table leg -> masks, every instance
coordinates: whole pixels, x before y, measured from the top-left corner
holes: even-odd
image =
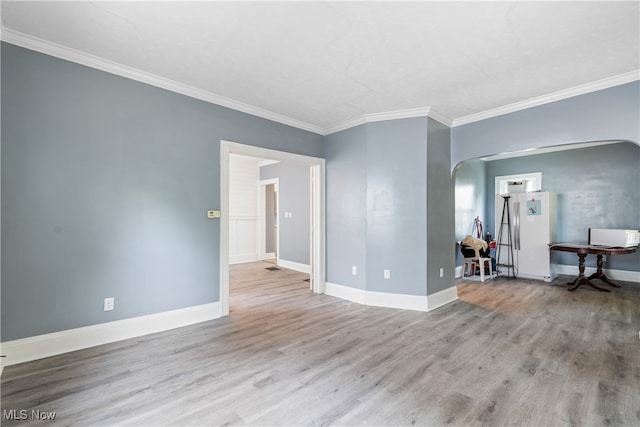
[[[601,288],[595,285],[584,275],[585,267],[585,262],[586,254],[577,254],[579,259],[579,276],[572,282],[568,284],[574,286],[568,290],[573,291],[583,284],[585,284],[598,290],[604,292],[610,292],[610,290]],[[601,259],[600,262],[601,265]]]
[[[617,288],[621,287],[621,285],[611,282],[606,275],[602,272],[603,260],[603,256],[601,255],[597,255],[597,269],[596,273],[593,274],[587,279],[591,279],[596,278],[601,280],[609,285]]]

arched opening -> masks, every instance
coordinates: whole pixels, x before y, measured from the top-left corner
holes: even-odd
[[[556,241],[561,242],[588,243],[588,228],[610,228],[637,229],[640,225],[640,147],[637,143],[626,141],[594,141],[585,143],[536,148],[466,160],[456,165],[453,172],[455,199],[455,238],[458,242],[475,229],[475,219],[479,217],[483,225],[483,238],[488,232],[494,240],[497,233],[495,205],[496,177],[541,172],[541,190],[555,192],[558,196]],[[638,281],[640,277],[640,253],[626,256],[606,258],[604,267],[610,271],[610,275],[621,280]],[[572,274],[577,270],[575,254],[562,253],[556,258],[559,274]],[[461,276],[462,256],[458,248],[456,254],[456,277]],[[596,261],[587,259],[587,268],[594,267]]]

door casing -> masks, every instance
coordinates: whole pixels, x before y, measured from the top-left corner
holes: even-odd
[[[309,166],[312,175],[311,194],[312,203],[311,240],[311,264],[310,285],[313,293],[325,293],[325,267],[326,263],[325,254],[325,160],[321,158],[279,151],[229,141],[221,140],[221,189],[220,253],[220,301],[222,316],[229,316],[229,158],[230,154],[237,154],[271,160],[281,161]]]

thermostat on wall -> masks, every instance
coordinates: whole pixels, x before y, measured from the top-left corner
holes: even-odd
[[[220,218],[221,214],[220,210],[208,210],[207,213],[207,218],[213,219],[214,218]]]

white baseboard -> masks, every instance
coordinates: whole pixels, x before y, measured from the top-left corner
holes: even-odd
[[[423,311],[428,311],[428,301],[426,296],[421,296],[401,294],[385,293],[379,292],[367,291],[366,294],[365,304],[368,305],[373,306]]]
[[[623,270],[607,269],[603,269],[603,273],[610,279],[615,280],[633,282],[640,283],[640,272],[634,271]],[[558,264],[556,270],[558,274],[576,276],[580,273],[577,265],[566,265]],[[596,267],[585,267],[585,275],[588,276],[596,272]]]
[[[286,260],[280,259],[277,261],[277,265],[281,267],[300,272],[308,274],[312,273],[311,272],[311,268],[309,264],[304,264]]]
[[[2,366],[7,366],[43,358],[91,347],[177,328],[219,318],[221,317],[221,307],[220,302],[207,304],[116,321],[36,336],[1,343],[0,348],[4,357],[2,361]]]
[[[268,260],[275,259],[276,257],[276,253],[272,252],[273,253],[267,253],[263,254],[263,260]]]
[[[428,296],[422,296],[376,292],[368,291],[328,282],[326,284],[325,294],[365,305],[421,311],[429,311],[458,299],[457,290],[455,286]]]
[[[325,287],[325,294],[361,304],[366,304],[366,291],[361,289],[355,288],[348,286],[340,285],[328,282],[326,282]]]
[[[625,270],[603,269],[603,273],[607,275],[610,279],[615,280],[634,282],[640,283],[640,272],[631,271]],[[556,266],[556,273],[566,275],[577,276],[579,273],[577,265],[564,265],[560,264]],[[588,276],[596,272],[596,267],[587,267],[584,274]],[[462,267],[460,266],[455,269],[456,278],[462,278]],[[544,279],[544,277],[533,277],[534,279],[549,281]]]
[[[440,307],[454,301],[458,300],[457,288],[454,284],[454,286],[450,287],[427,296],[427,303],[428,301],[427,312],[432,310]]]
[[[229,264],[235,264],[251,262],[255,262],[259,260],[258,255],[257,253],[252,253],[250,254],[234,255],[230,255],[229,258]]]

